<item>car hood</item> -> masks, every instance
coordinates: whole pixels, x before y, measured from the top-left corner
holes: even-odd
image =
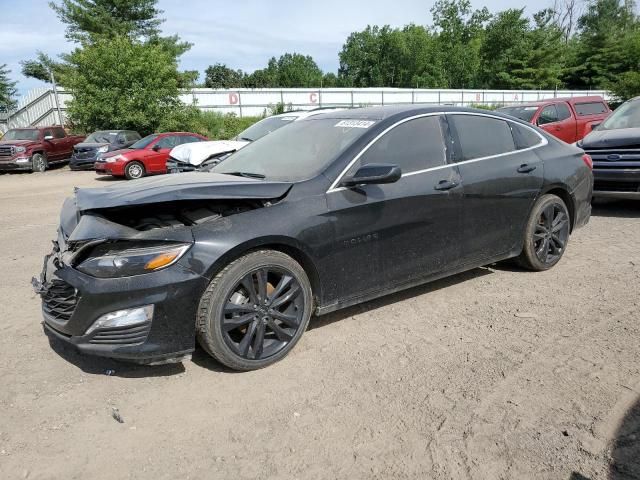
[[[23,146],[27,147],[28,146],[37,144],[39,142],[28,140],[0,140],[0,146]]]
[[[196,142],[180,145],[172,149],[170,155],[175,160],[197,166],[206,160],[215,155],[227,152],[232,152],[241,149],[250,142],[242,141],[221,140],[222,141]]]
[[[114,156],[121,155],[125,156],[134,152],[138,151],[140,149],[135,149],[123,148],[125,149],[120,149],[112,151],[109,152],[102,155],[102,158],[109,158]]]
[[[75,145],[75,147],[79,149],[83,148],[84,149],[96,149],[105,146],[111,146],[111,144],[109,143],[96,143],[88,142],[90,143],[84,142],[82,142]]]
[[[604,130],[595,130],[589,133],[580,143],[580,147],[584,149],[600,149],[617,148],[622,147],[627,148],[640,147],[640,128],[624,128],[626,129]]]
[[[110,208],[168,202],[191,200],[237,199],[273,199],[282,197],[291,189],[292,182],[279,182],[245,178],[217,173],[203,172],[189,172],[183,174],[152,177],[131,181],[101,188],[76,188],[76,207],[80,212]]]

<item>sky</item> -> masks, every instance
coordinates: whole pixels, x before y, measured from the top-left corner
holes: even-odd
[[[170,35],[176,34],[195,45],[181,58],[181,68],[201,71],[200,81],[207,66],[220,62],[233,68],[251,72],[256,69],[265,67],[269,58],[288,52],[295,52],[312,56],[323,71],[337,71],[339,50],[350,33],[361,30],[369,24],[400,26],[410,23],[431,24],[430,10],[436,0],[325,0],[319,1],[295,0],[159,0],[158,7],[164,11],[163,33]],[[74,46],[65,39],[65,28],[49,7],[47,0],[0,0],[0,64],[8,63],[12,79],[17,81],[19,93],[24,94],[31,88],[43,86],[41,82],[21,76],[19,61],[34,57],[38,49],[52,56],[70,51]],[[488,7],[490,11],[521,7],[522,3],[512,0],[471,0],[474,8]],[[549,4],[550,0],[536,2],[536,11]],[[535,12],[526,10],[529,15]]]

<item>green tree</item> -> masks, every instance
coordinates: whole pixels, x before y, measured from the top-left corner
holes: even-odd
[[[242,70],[234,70],[221,63],[216,63],[216,64],[208,67],[205,71],[205,86],[208,88],[238,88],[243,86],[244,79],[245,75]]]
[[[443,74],[447,88],[473,88],[479,84],[480,60],[479,51],[483,42],[484,25],[491,17],[486,7],[480,10],[472,11],[469,0],[437,0],[431,11],[437,35],[438,51],[447,59],[443,64]]]
[[[133,39],[158,36],[159,32],[159,25],[163,22],[159,17],[163,12],[156,8],[157,0],[62,0],[59,4],[53,2],[49,4],[63,23],[67,25],[66,35],[68,39],[76,42],[85,43],[101,37],[114,37],[127,36]]]
[[[323,73],[311,56],[307,56],[296,53],[286,53],[279,58],[274,67],[273,58],[268,67],[272,72],[275,70],[277,78],[277,86],[284,88],[319,87],[322,79]]]
[[[68,114],[75,125],[86,131],[111,128],[134,129],[143,134],[153,132],[158,126],[163,118],[184,107],[178,99],[178,89],[181,79],[177,67],[177,58],[168,50],[161,45],[151,45],[124,37],[106,38],[100,39],[82,48],[77,49],[66,57],[70,68],[65,75],[64,84],[73,96],[72,100],[67,104]]]
[[[338,78],[335,73],[329,72],[323,75],[322,80],[322,87],[325,88],[333,88],[338,87]]]
[[[0,66],[0,110],[11,110],[15,108],[17,104],[15,97],[17,92],[15,87],[17,82],[9,80],[10,71],[5,63]]]

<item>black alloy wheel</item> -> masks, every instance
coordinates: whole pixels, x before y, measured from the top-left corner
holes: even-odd
[[[569,212],[565,203],[560,197],[550,194],[546,194],[539,198],[533,207],[525,231],[523,250],[517,260],[522,267],[536,271],[541,271],[549,269],[559,262],[566,250],[571,230],[571,221]]]
[[[238,370],[252,370],[272,364],[284,357],[295,345],[306,329],[311,315],[313,302],[310,283],[304,269],[294,260],[282,252],[270,250],[262,250],[250,253],[232,262],[213,279],[201,299],[197,325],[198,339],[203,348],[221,363]]]

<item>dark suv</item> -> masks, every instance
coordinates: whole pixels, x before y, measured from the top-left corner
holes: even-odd
[[[640,198],[640,97],[636,97],[624,103],[609,117],[576,145],[584,150],[593,158],[594,188],[594,197]]]
[[[88,136],[85,141],[76,145],[69,163],[71,170],[90,170],[94,169],[94,164],[98,156],[104,153],[128,147],[142,138],[138,132],[125,130],[106,130],[104,131],[97,131]]]

